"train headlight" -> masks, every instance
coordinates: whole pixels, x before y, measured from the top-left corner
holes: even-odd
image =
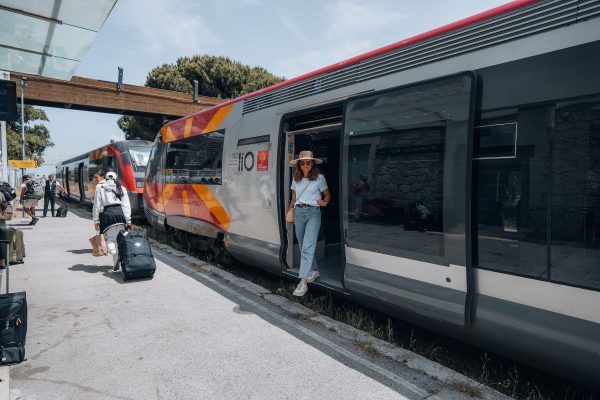
[[[143,181],[141,182],[136,182],[136,187],[138,188],[142,188],[144,187],[144,183]]]

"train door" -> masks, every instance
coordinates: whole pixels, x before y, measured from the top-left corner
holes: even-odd
[[[315,157],[320,159],[324,162],[318,166],[321,174],[325,176],[331,195],[331,199],[327,207],[321,208],[321,227],[317,241],[316,258],[320,274],[319,284],[339,289],[343,288],[343,271],[344,265],[342,252],[339,171],[340,166],[342,105],[336,105],[286,116],[283,122],[283,129],[287,137],[285,155],[281,160],[283,175],[282,192],[284,207],[287,211],[291,196],[290,186],[293,178],[294,169],[288,162],[302,150],[311,150]],[[297,276],[300,262],[300,248],[292,225],[286,225],[284,241],[285,245],[282,254],[282,263],[286,269],[286,273]]]
[[[475,79],[474,74],[466,73],[349,99],[345,106],[341,180],[345,264],[344,285],[352,292],[376,298],[383,304],[461,326],[470,324],[473,274],[470,234],[472,134]]]
[[[63,181],[65,185],[65,188],[67,192],[67,196],[70,197],[70,187],[69,183],[70,177],[70,169],[69,167],[65,167],[64,170],[64,179]]]
[[[79,201],[83,203],[85,201],[85,197],[84,178],[85,180],[84,171],[84,163],[82,162],[78,164],[77,171],[77,182],[79,190]]]

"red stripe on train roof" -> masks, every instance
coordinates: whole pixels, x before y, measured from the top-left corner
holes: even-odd
[[[537,3],[540,3],[545,0],[516,0],[511,2],[491,9],[443,26],[412,37],[365,53],[296,77],[257,91],[247,94],[193,114],[195,116],[204,113],[213,112],[221,107],[254,97],[286,86],[301,81],[346,67],[393,51],[462,28],[484,21],[493,17],[499,16]],[[166,124],[169,125],[173,124],[190,117],[186,116]]]

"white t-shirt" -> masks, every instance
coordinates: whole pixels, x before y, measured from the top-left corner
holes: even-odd
[[[318,207],[317,200],[321,199],[321,192],[329,188],[323,175],[319,174],[317,180],[311,181],[304,177],[299,181],[292,180],[291,190],[296,191],[296,200],[295,205],[300,204],[306,204]]]

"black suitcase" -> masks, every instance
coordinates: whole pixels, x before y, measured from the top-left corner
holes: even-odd
[[[153,277],[156,269],[156,266],[149,242],[145,231],[135,231],[123,230],[118,233],[117,240],[119,259],[124,279],[125,280],[133,278]]]
[[[25,347],[27,327],[27,305],[25,292],[9,293],[9,270],[8,263],[4,262],[6,282],[6,294],[0,296],[0,365],[18,364],[25,360]],[[0,245],[2,248],[2,256],[6,257],[7,249],[9,242],[5,240],[0,240]]]
[[[66,216],[68,212],[68,208],[65,206],[60,206],[56,211],[56,217],[66,217]]]

